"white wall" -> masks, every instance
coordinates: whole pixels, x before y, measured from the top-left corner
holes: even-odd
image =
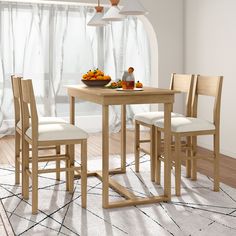
[[[224,75],[222,100],[221,121],[221,153],[231,156],[236,158],[236,104],[236,22],[236,0],[206,0],[202,1],[190,0],[185,0],[185,44],[186,42],[184,62],[185,60],[185,72],[198,73],[209,75]],[[199,110],[201,116],[211,119],[209,107],[209,103],[202,101],[199,105],[200,109]],[[199,143],[203,146],[209,148],[211,147],[211,139],[204,139],[200,138]]]
[[[184,37],[183,22],[184,18],[183,9],[183,0],[146,0],[142,0],[143,5],[147,8],[150,13],[146,16],[153,26],[157,36],[158,48],[158,76],[157,78],[159,87],[168,88],[169,86],[171,73],[175,72],[178,73],[182,73],[184,69],[183,62],[183,55]],[[175,111],[183,112],[183,98],[180,96],[176,96]]]

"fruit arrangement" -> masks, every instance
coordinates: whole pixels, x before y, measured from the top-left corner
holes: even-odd
[[[111,82],[107,87],[107,88],[114,89],[118,88],[122,88],[122,81],[120,80],[117,82]]]
[[[82,81],[83,80],[111,80],[111,77],[108,75],[104,75],[104,72],[100,70],[98,68],[95,70],[89,70],[85,75],[84,73]]]
[[[122,81],[120,80],[117,82],[112,82],[107,86],[106,87],[111,89],[122,88]],[[141,82],[137,81],[135,84],[135,87],[138,88],[143,88],[143,84]]]

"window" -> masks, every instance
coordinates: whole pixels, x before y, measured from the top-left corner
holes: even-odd
[[[129,17],[125,21],[112,23],[103,28],[88,27],[87,23],[94,14],[94,8],[85,6],[66,6],[39,4],[27,4],[1,3],[0,7],[0,57],[1,61],[0,78],[0,133],[6,134],[13,125],[14,114],[10,78],[11,74],[21,75],[25,78],[31,78],[33,81],[38,107],[39,116],[56,116],[67,117],[69,112],[68,99],[66,91],[66,85],[73,84],[80,84],[83,73],[91,69],[98,67],[102,69],[115,80],[120,79],[124,70],[131,66],[135,67],[135,75],[137,79],[148,85],[150,80],[150,60],[149,43],[145,29],[141,21],[134,17]],[[79,101],[77,105],[77,116],[98,116],[102,113],[100,106],[86,102]],[[132,116],[132,109],[130,109],[130,116]],[[116,112],[113,112],[113,116],[117,116]]]

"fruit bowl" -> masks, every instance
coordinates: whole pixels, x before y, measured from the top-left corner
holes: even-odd
[[[83,76],[82,82],[86,85],[90,87],[102,87],[106,85],[111,81],[111,77],[103,74],[105,73],[97,68],[96,70],[90,70],[85,74]]]
[[[86,85],[89,87],[103,87],[108,84],[111,80],[112,79],[104,80],[86,80],[82,79],[81,81]]]

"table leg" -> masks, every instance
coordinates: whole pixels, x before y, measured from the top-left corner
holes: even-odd
[[[75,97],[69,96],[70,106],[70,124],[73,124],[74,126],[75,122]]]
[[[126,105],[122,105],[121,108],[121,170],[124,172],[126,172]]]
[[[108,208],[109,204],[109,106],[107,105],[103,105],[102,110],[102,179],[103,183],[102,188],[103,208]]]
[[[165,103],[164,106],[164,154],[165,158],[164,165],[164,196],[167,197],[168,201],[172,200],[171,199],[171,116],[172,104],[170,103]]]

